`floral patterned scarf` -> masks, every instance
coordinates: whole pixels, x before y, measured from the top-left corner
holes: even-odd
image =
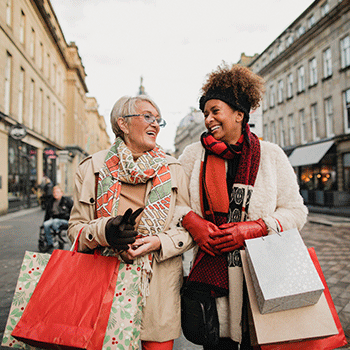
[[[110,149],[105,159],[104,166],[100,169],[97,187],[97,206],[96,204],[97,217],[101,217],[116,216],[119,202],[122,182],[135,185],[152,180],[152,188],[146,201],[144,210],[138,226],[138,232],[143,236],[153,235],[162,231],[169,211],[171,191],[171,175],[164,151],[157,146],[152,150],[144,153],[136,161],[122,139],[118,137]],[[149,284],[152,274],[152,264],[153,254],[148,255],[137,259],[136,263],[141,265],[141,292],[144,298],[149,295]]]

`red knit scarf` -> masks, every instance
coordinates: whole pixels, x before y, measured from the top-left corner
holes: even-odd
[[[244,221],[246,217],[250,198],[257,174],[260,160],[260,144],[256,135],[251,133],[247,123],[245,131],[236,145],[229,145],[223,142],[217,140],[210,134],[204,133],[201,138],[202,144],[206,151],[205,158],[201,165],[200,182],[200,194],[203,217],[219,226],[227,222]],[[188,282],[198,283],[210,289],[213,296],[218,297],[228,294],[228,259],[227,255],[217,256],[213,257],[199,250],[188,280]],[[239,157],[239,161],[234,183],[230,197],[227,190],[225,159],[234,159],[234,157]],[[239,196],[244,190],[248,191],[245,195],[246,201],[242,200],[237,200],[237,194]]]

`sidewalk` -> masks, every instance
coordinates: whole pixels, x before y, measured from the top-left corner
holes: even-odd
[[[318,213],[322,214],[333,215],[350,218],[350,206],[344,207],[327,207],[317,206],[307,205],[308,208],[310,213]]]

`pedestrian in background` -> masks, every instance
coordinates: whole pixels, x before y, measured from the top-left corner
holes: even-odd
[[[73,201],[69,197],[63,196],[63,192],[60,186],[57,185],[52,188],[52,195],[48,196],[46,210],[43,224],[44,228],[45,236],[48,244],[47,249],[48,251],[53,248],[53,240],[51,231],[57,232],[62,226],[68,228],[68,222],[73,204]]]
[[[238,344],[242,343],[240,349],[251,349],[245,313],[245,302],[244,283],[239,251],[243,248],[245,240],[296,227],[300,230],[306,222],[307,210],[300,195],[296,177],[287,157],[281,148],[275,144],[259,140],[257,136],[251,132],[248,124],[250,111],[258,107],[264,92],[264,81],[244,66],[223,64],[211,73],[203,87],[200,108],[204,115],[204,120],[207,131],[201,135],[201,141],[188,146],[179,159],[190,181],[190,194],[192,211],[183,218],[182,224],[192,235],[199,248],[194,258],[198,264],[189,279],[199,287],[209,291],[216,299],[220,328],[220,343],[216,346],[204,346],[204,350],[213,349],[238,349]]]
[[[89,251],[105,246],[110,253],[129,263],[137,262],[141,264],[141,280],[142,296],[145,300],[142,312],[141,339],[142,349],[170,350],[173,346],[173,340],[181,335],[180,308],[180,290],[183,274],[181,254],[193,246],[192,237],[178,224],[181,217],[189,211],[188,181],[178,160],[165,154],[161,147],[156,144],[157,135],[165,123],[157,106],[148,96],[142,95],[135,97],[122,97],[115,104],[111,113],[111,125],[116,138],[110,150],[101,151],[83,160],[78,167],[75,181],[74,202],[68,233],[69,238],[74,241],[80,231],[79,251]],[[95,201],[97,187],[97,204]],[[141,214],[139,208],[144,208]]]

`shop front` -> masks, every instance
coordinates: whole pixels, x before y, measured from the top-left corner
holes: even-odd
[[[322,142],[296,148],[289,157],[289,159],[297,174],[301,192],[304,199],[305,204],[324,206],[335,206],[339,205],[338,201],[339,195],[337,180],[337,160],[336,147],[334,141],[330,141]]]
[[[37,205],[37,197],[36,193],[37,183],[37,155],[38,149],[20,140],[9,137],[8,142],[8,211],[12,211]]]

